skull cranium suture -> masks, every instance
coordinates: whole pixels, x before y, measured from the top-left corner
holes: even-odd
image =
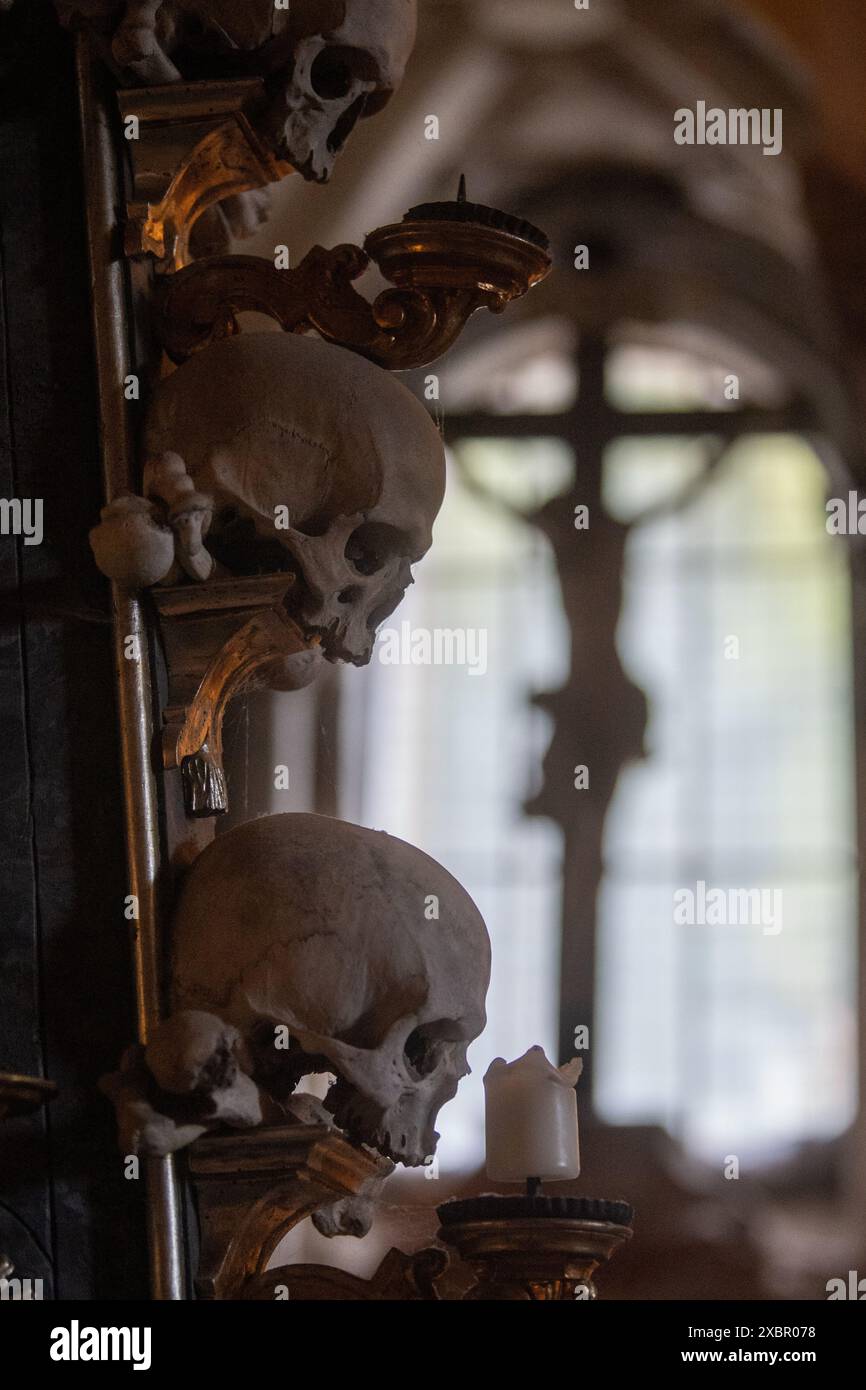
[[[370,658],[377,625],[393,612],[411,581],[411,565],[425,554],[432,542],[432,526],[444,496],[445,463],[442,439],[423,405],[387,372],[351,352],[315,340],[278,333],[254,333],[228,339],[204,349],[158,386],[147,420],[146,453],[150,459],[170,452],[181,456],[197,490],[214,498],[216,511],[206,545],[232,575],[291,570],[297,576],[288,601],[291,614],[309,637],[318,637],[327,658],[364,665]]]
[[[271,0],[55,0],[62,19],[67,22],[90,21],[101,33],[112,32],[113,61],[143,84],[164,84],[187,78],[264,77],[268,103],[256,125],[279,157],[288,161],[307,179],[327,181],[335,160],[359,118],[378,113],[400,85],[416,39],[417,0],[293,0],[280,8]]]
[[[209,1013],[240,1033],[256,1084],[276,1101],[286,1100],[303,1075],[331,1071],[338,1077],[325,1104],[349,1136],[408,1166],[419,1165],[436,1150],[435,1116],[467,1072],[466,1048],[483,1030],[490,969],[489,941],[484,923],[469,895],[444,868],[417,849],[389,835],[316,815],[294,813],[261,818],[231,830],[203,851],[185,882],[173,923],[173,1001],[176,1009]],[[173,1067],[163,1058],[163,1069],[185,1075],[191,1068],[181,1056]],[[278,1028],[288,1030],[290,1049],[277,1046]],[[437,902],[438,917],[428,920],[432,900]]]

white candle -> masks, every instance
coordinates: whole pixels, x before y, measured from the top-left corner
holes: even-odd
[[[540,1046],[533,1046],[524,1056],[509,1064],[499,1057],[492,1062],[484,1078],[486,1106],[486,1167],[488,1176],[494,1181],[521,1182],[528,1178],[563,1180],[576,1178],[580,1171],[577,1105],[574,1087],[584,1064],[578,1057],[559,1069],[549,1062]]]

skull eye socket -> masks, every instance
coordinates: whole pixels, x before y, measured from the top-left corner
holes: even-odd
[[[431,1074],[438,1063],[439,1051],[437,1040],[431,1037],[424,1028],[416,1028],[407,1039],[404,1050],[407,1069],[414,1078],[420,1079]]]
[[[347,96],[352,87],[353,77],[352,69],[346,58],[339,50],[324,48],[315,59],[310,70],[310,82],[315,94],[324,100],[338,100]]]
[[[404,1046],[404,1059],[408,1070],[413,1079],[420,1080],[430,1075],[436,1070],[443,1058],[443,1049],[447,1048],[449,1042],[458,1041],[466,1036],[464,1028],[457,1021],[445,1019],[434,1022],[429,1022],[419,1026],[411,1032]]]
[[[355,530],[349,538],[345,548],[345,558],[360,575],[369,576],[379,572],[395,554],[400,554],[399,535],[393,528],[383,524],[367,523]]]

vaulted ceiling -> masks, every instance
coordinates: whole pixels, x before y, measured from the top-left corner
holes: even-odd
[[[254,240],[238,248],[272,256],[275,242],[288,244],[294,264],[315,243],[360,242],[370,229],[396,220],[415,203],[454,195],[459,174],[466,172],[470,197],[527,216],[541,210],[563,247],[582,236],[588,181],[599,171],[617,170],[622,196],[633,210],[636,237],[658,235],[652,216],[641,225],[653,181],[661,179],[692,217],[731,236],[731,274],[766,282],[766,292],[795,317],[802,313],[811,324],[826,279],[855,373],[866,337],[866,264],[861,227],[866,211],[866,6],[859,0],[590,0],[586,10],[561,0],[420,0],[420,36],[402,88],[384,112],[358,126],[328,186],[311,185],[294,176],[273,190],[273,215]],[[755,146],[680,146],[673,140],[674,112],[700,100],[712,105],[781,108],[784,114],[784,153],[770,158]],[[797,291],[771,285],[773,256],[807,287],[800,305]],[[438,120],[438,139],[427,139],[431,115]],[[533,298],[532,314],[548,310],[540,295]],[[676,237],[666,255],[678,257]]]
[[[358,128],[325,189],[289,179],[275,195],[275,218],[260,241],[263,250],[273,241],[274,227],[299,255],[315,241],[355,240],[374,227],[399,218],[411,204],[453,194],[458,173],[466,170],[472,199],[507,205],[591,162],[620,162],[668,172],[688,186],[694,199],[724,221],[763,235],[795,257],[805,249],[797,214],[799,192],[790,162],[812,139],[807,70],[796,66],[770,30],[762,32],[736,5],[705,0],[593,0],[585,11],[565,0],[435,0],[420,0],[420,38],[403,87],[385,112]],[[684,148],[673,143],[673,112],[702,98],[712,104],[784,107],[785,155],[766,159],[755,148]],[[427,139],[426,116],[439,119],[438,140]]]

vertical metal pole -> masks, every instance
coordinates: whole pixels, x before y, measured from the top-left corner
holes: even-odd
[[[864,863],[864,827],[866,823],[866,743],[863,736],[866,731],[866,680],[862,662],[856,658],[866,644],[866,561],[854,538],[850,549],[854,717],[855,821],[859,865]],[[866,1108],[861,1102],[852,1124],[846,1151],[847,1182],[845,1195],[855,1238],[864,1239],[866,1232],[863,1197],[864,1183],[863,1175],[866,1170]],[[857,988],[857,1017],[862,1021],[866,1016],[866,885],[862,866],[857,877],[857,957],[856,966]],[[866,1030],[861,1024],[859,1031],[859,1056],[854,1068],[859,1072],[859,1088],[861,1095],[866,1084]]]
[[[86,35],[78,38],[77,61],[101,435],[105,497],[109,502],[124,490],[134,490],[133,447],[123,386],[129,369],[130,334],[128,325],[125,268],[121,258],[118,212],[122,199],[113,121],[100,92],[95,58]],[[152,692],[147,626],[140,601],[112,584],[113,630],[129,885],[139,904],[133,950],[138,1040],[144,1045],[161,1016],[161,961],[157,893],[160,848],[157,791],[151,760],[153,747]],[[184,1249],[180,1188],[173,1157],[146,1160],[148,1238],[152,1297],[158,1300],[179,1300],[185,1298]],[[137,638],[138,659],[129,660],[125,653],[129,638]]]

